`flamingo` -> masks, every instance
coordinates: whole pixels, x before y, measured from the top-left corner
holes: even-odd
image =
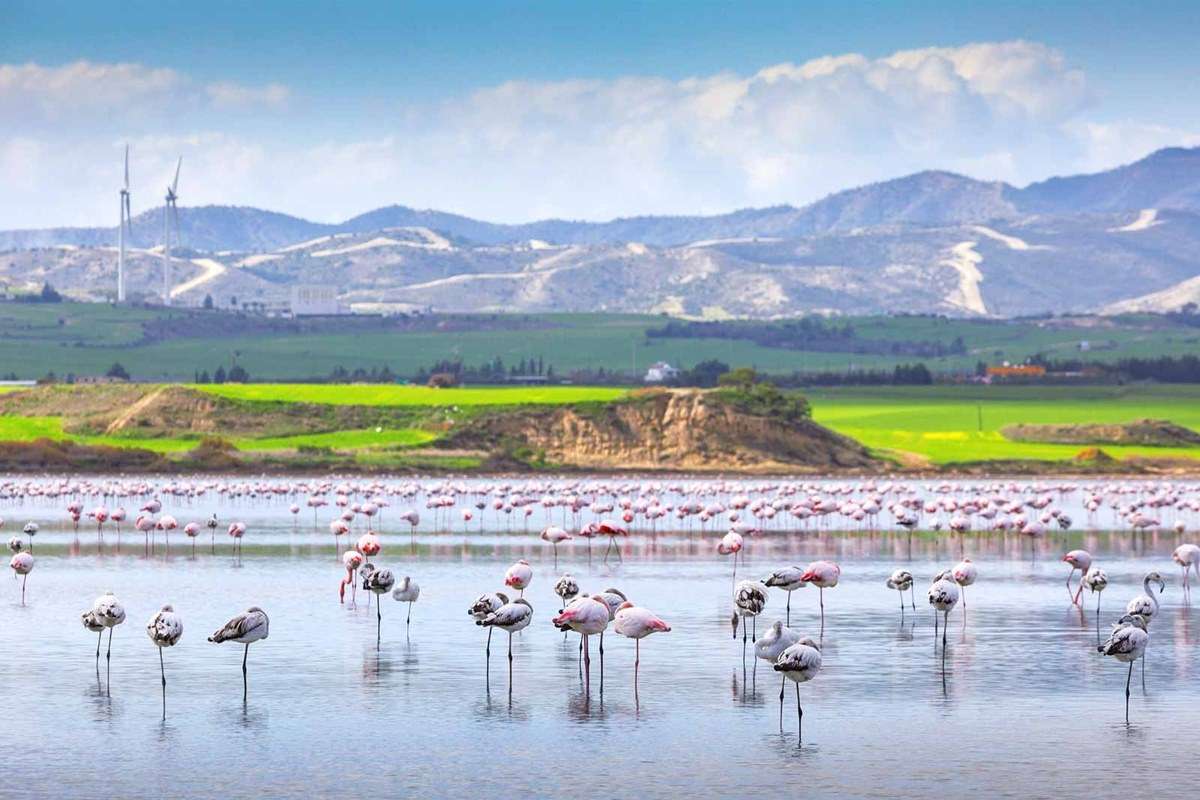
[[[33,547],[33,537],[39,532],[39,526],[36,522],[30,521],[23,526],[23,533],[27,536],[29,541],[28,545],[30,554],[32,553]]]
[[[558,553],[558,543],[569,540],[573,537],[561,527],[552,525],[544,529],[540,535],[542,540],[552,544],[554,555],[554,570],[557,571]]]
[[[210,530],[210,553],[215,555],[215,531],[218,526],[218,519],[216,514],[214,511],[206,521],[205,526]]]
[[[1097,646],[1097,650],[1104,655],[1115,657],[1118,661],[1129,664],[1125,693],[1125,709],[1126,723],[1129,723],[1129,709],[1130,687],[1134,660],[1142,659],[1144,665],[1144,654],[1149,641],[1148,620],[1140,614],[1127,614],[1120,619],[1107,641]]]
[[[242,540],[247,529],[246,522],[235,521],[230,524],[227,530],[228,535],[234,539],[236,551],[236,555],[240,562],[242,552]]]
[[[242,665],[243,679],[243,702],[246,702],[248,695],[247,663],[250,644],[268,638],[269,632],[269,620],[267,615],[260,607],[252,606],[244,612],[233,617],[221,628],[208,637],[208,642],[219,643],[230,641],[245,645]]]
[[[785,624],[790,625],[790,605],[791,595],[794,590],[805,587],[807,583],[803,578],[805,570],[800,567],[793,565],[777,570],[761,581],[768,587],[780,588],[787,592],[786,620]]]
[[[479,626],[491,615],[510,602],[508,596],[502,593],[487,593],[480,596],[467,611]],[[493,627],[489,625],[487,641],[485,648],[485,671],[488,676],[488,681],[490,686],[490,644],[492,636]]]
[[[608,588],[593,596],[607,607],[609,614],[609,623],[614,620],[617,609],[624,603],[628,601],[626,595],[616,588]],[[600,630],[599,637],[600,671],[601,682],[599,687],[603,693],[604,679],[604,630]]]
[[[192,556],[195,557],[196,538],[199,534],[200,530],[199,524],[195,522],[189,522],[184,527],[184,533],[191,541],[192,545]]]
[[[755,619],[764,609],[768,599],[766,588],[760,581],[742,581],[735,586],[734,601],[734,611],[731,618],[733,638],[735,639],[739,623],[743,617]],[[743,623],[743,661],[744,663],[745,650],[748,637],[746,627]]]
[[[25,605],[26,584],[28,575],[34,567],[35,562],[34,558],[30,552],[20,552],[13,555],[10,561],[10,567],[14,570],[14,574],[22,577],[21,590],[21,606]]]
[[[945,570],[936,576],[928,592],[928,602],[933,607],[935,614],[935,644],[937,633],[937,612],[943,613],[944,623],[942,633],[943,655],[943,666],[944,668],[945,650],[947,641],[948,617],[949,613],[959,602],[960,590],[951,570]]]
[[[961,594],[964,611],[964,621],[965,623],[967,605],[965,595],[965,588],[974,583],[977,578],[977,569],[969,558],[964,558],[961,562],[954,567],[952,571],[952,575],[955,582],[960,586],[962,590]]]
[[[733,555],[733,569],[732,580],[736,585],[736,576],[738,556],[744,545],[743,535],[733,530],[727,532],[717,546],[717,552],[721,555]]]
[[[386,569],[373,569],[365,575],[363,582],[365,589],[377,595],[382,595],[391,591],[395,583],[395,577],[391,570]],[[381,640],[381,603],[376,601],[377,617],[377,648]],[[366,572],[365,564],[362,571]]]
[[[1147,627],[1159,610],[1161,605],[1150,589],[1150,583],[1157,583],[1160,595],[1165,589],[1165,582],[1157,571],[1153,571],[1145,575],[1143,582],[1143,593],[1130,601],[1126,607],[1126,614],[1131,615],[1138,615],[1144,617]]]
[[[628,537],[629,533],[627,528],[611,520],[603,520],[599,523],[598,534],[609,536],[609,543],[605,550],[604,563],[607,563],[608,555],[610,550],[615,549],[618,559],[623,562],[623,558],[620,545],[615,541],[618,536]]]
[[[162,692],[163,720],[166,716],[166,686],[165,669],[162,652],[164,647],[172,647],[181,639],[183,632],[182,620],[171,604],[165,604],[149,621],[146,628],[148,636],[159,649]]]
[[[404,576],[401,580],[399,585],[393,590],[392,595],[395,601],[408,603],[408,613],[406,619],[406,639],[411,620],[411,613],[412,605],[418,600],[420,593],[420,588],[418,584],[408,576]]]
[[[638,681],[640,662],[640,640],[656,632],[671,632],[671,626],[645,608],[637,607],[627,601],[619,605],[613,620],[613,629],[618,634],[635,640],[635,702],[638,696]]]
[[[16,536],[14,536],[9,538],[7,545],[10,552],[15,553],[21,552],[24,548],[24,541]]]
[[[104,630],[104,625],[100,622],[92,608],[89,608],[81,614],[81,622],[87,631],[97,633],[98,636],[95,656],[97,676],[99,680],[98,667],[98,662],[100,651],[101,641]]]
[[[566,627],[580,634],[584,655],[585,677],[585,691],[590,693],[590,655],[587,637],[602,633],[607,627],[611,616],[608,606],[600,599],[584,595],[576,598],[558,615],[551,621],[558,628]]]
[[[1087,586],[1091,592],[1096,596],[1096,606],[1097,638],[1099,638],[1100,598],[1101,592],[1108,586],[1108,577],[1106,571],[1097,566],[1092,566],[1088,571],[1081,579],[1082,585]]]
[[[1066,584],[1068,591],[1068,596],[1072,598],[1072,604],[1080,605],[1080,598],[1083,587],[1082,576],[1086,574],[1092,563],[1092,558],[1088,550],[1076,549],[1065,554],[1061,560],[1071,566],[1071,570],[1067,577]],[[1076,592],[1072,596],[1071,589],[1071,578],[1077,569],[1081,572],[1081,582]]]
[[[798,717],[798,747],[802,746],[802,725],[803,711],[800,702],[799,684],[810,680],[815,677],[821,668],[822,662],[821,650],[819,644],[806,637],[788,647],[781,653],[773,667],[775,671],[781,672],[785,678],[795,682]]]
[[[910,601],[912,609],[915,611],[914,584],[914,578],[911,572],[901,569],[894,570],[885,583],[889,589],[897,590],[900,595],[900,607],[903,615],[905,608],[903,601],[903,593],[910,590]]]
[[[340,583],[339,588],[339,602],[344,604],[344,591],[346,586],[350,585],[352,589],[352,605],[356,607],[356,601],[357,583],[355,579],[355,575],[358,570],[363,564],[365,560],[361,553],[353,550],[347,550],[342,556],[343,565],[345,566],[347,573]]]
[[[570,573],[564,573],[555,584],[554,589],[555,594],[561,598],[563,608],[580,593],[580,588],[578,583]]]
[[[801,640],[800,634],[776,619],[768,629],[764,636],[754,642],[754,656],[775,665],[779,657],[787,648]],[[781,680],[779,721],[781,733],[783,729],[783,710],[786,682],[786,675]]]
[[[514,601],[505,603],[482,619],[477,620],[477,624],[489,628],[489,644],[490,642],[490,628],[498,628],[508,633],[508,657],[509,673],[508,688],[510,701],[512,695],[513,673],[512,636],[530,625],[532,618],[533,610],[531,604],[522,597]]]
[[[97,622],[109,630],[108,644],[106,655],[106,663],[111,664],[111,648],[113,629],[124,622],[126,618],[126,612],[123,606],[116,598],[112,592],[108,591],[95,600],[92,608],[92,612]]]
[[[1182,582],[1185,598],[1190,601],[1189,567],[1194,570],[1198,579],[1200,579],[1200,546],[1188,543],[1181,545],[1174,550],[1172,557],[1175,563],[1182,568]]]
[[[824,628],[824,608],[823,595],[824,589],[836,587],[840,577],[840,567],[834,563],[823,559],[809,564],[801,579],[818,586],[820,593],[821,627],[822,635]]]
[[[519,591],[521,596],[532,580],[533,573],[528,561],[524,559],[520,559],[512,565],[506,571],[504,581],[505,585],[510,587]]]

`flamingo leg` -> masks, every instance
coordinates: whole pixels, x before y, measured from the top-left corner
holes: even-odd
[[[512,633],[509,631],[508,642],[508,679],[508,690],[510,701],[512,694],[513,665],[512,642]]]
[[[587,635],[582,635],[582,639],[584,658],[584,667],[585,693],[590,694],[590,653],[587,639]]]
[[[243,697],[243,702],[246,702],[248,695],[248,682],[247,665],[249,644],[247,643],[245,647],[242,667],[244,688]]]
[[[1129,724],[1129,709],[1130,687],[1133,665],[1130,661],[1129,670],[1127,676],[1127,683],[1125,689],[1125,711],[1126,723]]]
[[[779,695],[779,723],[780,733],[783,733],[783,717],[785,693],[786,681],[786,677],[781,677],[781,687]]]
[[[1066,578],[1066,587],[1068,592],[1068,596],[1074,598],[1071,585],[1071,579],[1073,576],[1075,569],[1074,565]],[[1075,601],[1073,598],[1072,602],[1075,603]]]
[[[376,601],[377,617],[377,650],[381,640],[381,609],[382,603]]]
[[[799,685],[797,682],[795,686],[796,695],[798,718],[798,749],[802,744],[802,726],[803,712],[800,700]]]
[[[601,631],[599,635],[600,673],[600,692],[602,696],[604,685],[604,631]]]
[[[787,591],[786,621],[785,624],[790,627],[790,603],[792,591]],[[901,602],[903,607],[902,600]]]
[[[103,630],[97,632],[98,634],[97,645],[95,657],[97,662],[99,657],[101,644],[101,639],[103,635]]]
[[[910,587],[910,601],[912,609],[915,611],[915,588]]]
[[[635,702],[638,702],[638,684],[640,661],[640,640],[635,638],[635,682],[634,686],[635,690]]]
[[[165,668],[163,660],[162,646],[159,647],[160,661],[160,668],[162,691],[162,700],[163,718],[165,721],[166,713],[166,700],[165,695],[166,687]]]

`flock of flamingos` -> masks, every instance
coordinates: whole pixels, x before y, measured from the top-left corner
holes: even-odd
[[[207,532],[214,553],[216,532],[224,530],[238,559],[248,526],[240,521],[219,522],[215,512],[183,525],[163,508],[173,503],[183,510],[220,504],[286,504],[297,522],[307,506],[316,525],[325,505],[335,515],[328,524],[343,573],[338,590],[338,601],[356,603],[359,588],[376,597],[377,643],[382,635],[382,598],[387,594],[408,605],[407,626],[421,591],[416,581],[373,563],[384,551],[380,530],[385,509],[400,504],[396,518],[414,537],[424,515],[433,530],[515,529],[537,534],[551,549],[556,575],[560,545],[582,537],[591,559],[592,538],[605,540],[604,560],[624,560],[622,541],[633,535],[681,529],[712,534],[714,556],[731,559],[730,618],[735,639],[741,626],[743,657],[752,638],[753,656],[780,674],[780,729],[787,682],[795,686],[798,742],[803,733],[800,687],[821,672],[825,592],[838,586],[842,569],[829,559],[779,567],[760,579],[738,579],[738,565],[753,538],[782,531],[930,530],[962,535],[981,530],[1006,531],[1034,537],[1075,524],[1062,507],[1082,508],[1089,524],[1142,531],[1168,529],[1183,538],[1187,519],[1200,512],[1200,486],[1142,482],[1087,484],[990,483],[928,485],[881,481],[835,484],[822,482],[622,481],[563,479],[518,483],[297,480],[250,482],[223,480],[149,482],[123,479],[0,483],[0,502],[62,502],[78,537],[81,525],[120,536],[126,505],[137,509],[131,526],[151,548],[157,537],[181,528],[195,554],[196,539]],[[669,623],[615,589],[586,593],[568,572],[552,584],[560,606],[548,622],[565,633],[579,634],[580,674],[590,695],[592,637],[599,637],[600,686],[603,693],[604,633],[610,631],[635,642],[634,692],[636,697],[642,638],[672,631]],[[1097,651],[1128,665],[1125,692],[1126,722],[1134,662],[1144,659],[1165,582],[1158,570],[1144,575],[1141,593],[1129,600],[1105,641],[1100,636],[1100,596],[1110,581],[1087,551],[1076,549],[1063,555],[1069,601],[1083,609],[1085,587],[1096,599]],[[508,693],[513,691],[512,637],[532,624],[534,608],[524,594],[534,580],[534,568],[524,558],[509,566],[503,577],[504,591],[486,592],[465,607],[472,622],[487,629],[485,660],[489,686],[492,632],[508,634]],[[976,564],[967,558],[931,576],[926,598],[941,636],[944,681],[946,637],[952,611],[966,603],[965,591],[980,575]],[[242,644],[243,702],[248,694],[247,664],[250,645],[269,638],[269,618],[263,609],[252,606],[214,630],[208,642]],[[83,628],[97,635],[97,668],[105,632],[110,660],[113,631],[127,619],[124,606],[111,591],[96,599],[81,615]],[[162,651],[180,642],[184,629],[180,613],[166,603],[147,621],[146,632],[159,653],[164,719],[166,714],[166,674]],[[26,604],[26,582],[35,565],[34,544],[40,523],[30,520],[9,540],[10,566],[20,581],[21,605]],[[815,639],[790,627],[792,593],[809,586],[817,588],[821,627]],[[1190,597],[1190,572],[1200,579],[1200,546],[1183,542],[1173,552],[1186,602]],[[896,568],[885,585],[915,611],[916,575]],[[772,591],[785,593],[784,614],[757,636],[757,618],[764,613]],[[536,511],[540,532],[527,529]]]

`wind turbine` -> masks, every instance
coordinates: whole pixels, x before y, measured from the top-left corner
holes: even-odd
[[[124,303],[126,298],[124,273],[126,250],[126,231],[132,240],[129,176],[129,147],[126,143],[124,166],[124,184],[119,194],[120,210],[120,220],[118,230],[119,245],[117,277],[117,303]]]
[[[177,163],[174,179],[167,189],[164,207],[164,239],[162,284],[162,296],[164,305],[170,305],[169,280],[171,249],[171,232],[174,227],[176,243],[180,238],[180,233],[177,206],[177,190],[182,158],[181,156]]]

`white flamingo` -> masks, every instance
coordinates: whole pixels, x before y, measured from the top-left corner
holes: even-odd
[[[822,660],[820,645],[809,638],[804,638],[785,649],[780,655],[773,668],[787,679],[793,681],[796,687],[796,693],[798,720],[798,747],[802,746],[802,724],[803,712],[800,700],[799,684],[813,679],[821,670]]]
[[[1182,583],[1185,599],[1190,601],[1190,592],[1189,569],[1194,570],[1197,578],[1200,579],[1200,547],[1195,544],[1187,543],[1181,545],[1174,550],[1172,557],[1174,562],[1182,568]]]
[[[767,587],[779,588],[787,592],[787,603],[785,615],[785,624],[790,625],[790,605],[791,595],[794,590],[807,586],[807,582],[803,578],[806,569],[794,565],[790,565],[777,570],[762,580]]]
[[[487,593],[480,596],[471,606],[468,610],[468,614],[473,618],[478,625],[482,625],[484,620],[510,602],[508,596],[502,593]],[[490,644],[494,627],[489,626],[487,640],[485,648],[485,671],[488,676],[488,682],[490,686]]]
[[[755,657],[773,664],[777,662],[780,656],[787,648],[801,640],[801,635],[790,627],[786,627],[781,621],[775,620],[763,636],[754,642],[754,653]],[[786,681],[786,675],[781,680],[779,721],[781,733],[783,728],[783,709]]]
[[[532,619],[533,609],[529,602],[523,598],[518,598],[514,601],[505,603],[498,609],[476,623],[491,628],[498,628],[508,633],[509,698],[512,694],[513,659],[512,650],[512,635],[529,626]]]
[[[903,600],[903,593],[909,590],[911,607],[915,612],[915,599],[914,578],[911,572],[901,569],[897,569],[891,573],[886,582],[888,588],[899,592],[900,596],[900,606],[903,616],[905,608]]]
[[[260,607],[252,606],[244,612],[233,617],[221,628],[208,637],[208,642],[219,643],[229,641],[245,645],[242,665],[243,679],[243,702],[247,701],[248,693],[247,661],[250,644],[269,638],[269,620],[267,615]]]
[[[380,596],[391,591],[395,583],[395,577],[391,569],[375,569],[366,575],[363,580],[364,588],[376,595]],[[377,600],[376,604],[377,616],[377,648],[381,640],[381,607],[382,603]],[[365,570],[366,565],[362,568]]]
[[[398,602],[404,602],[408,604],[408,612],[406,618],[406,637],[410,625],[412,605],[417,601],[420,595],[420,587],[410,576],[404,576],[397,587],[392,592],[393,599]]]
[[[183,634],[182,620],[171,604],[165,604],[149,621],[146,628],[148,636],[159,649],[162,693],[163,720],[166,716],[166,686],[165,669],[162,652],[164,648],[174,646],[181,638]]]
[[[1144,654],[1149,641],[1148,620],[1140,614],[1128,614],[1119,620],[1108,640],[1096,648],[1103,655],[1115,657],[1118,661],[1129,664],[1125,693],[1125,702],[1126,722],[1129,722],[1129,709],[1130,687],[1134,660],[1142,659],[1144,664]]]

